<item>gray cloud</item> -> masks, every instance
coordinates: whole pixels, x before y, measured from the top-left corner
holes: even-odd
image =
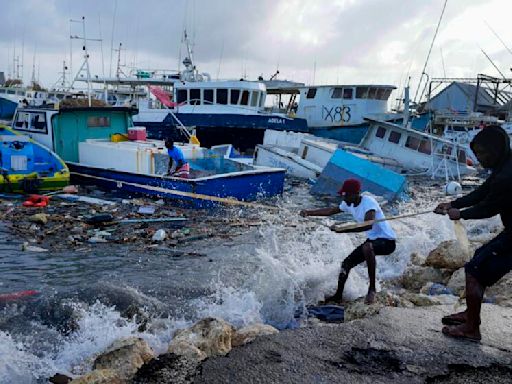
[[[278,66],[283,76],[301,81],[333,81],[398,83],[405,78],[408,71],[418,76],[432,38],[444,1],[404,0],[338,0],[334,1],[296,0],[279,1],[263,0],[199,0],[193,1],[117,0],[114,35],[114,46],[123,43],[123,62],[131,63],[135,60],[139,67],[177,68],[182,31],[186,26],[194,40],[195,59],[201,70],[216,74],[220,68],[220,77],[240,77],[245,71],[251,79],[263,73],[267,78]],[[83,1],[61,0],[2,0],[2,11],[5,15],[0,26],[0,71],[11,62],[13,46],[20,52],[22,39],[25,47],[25,78],[28,79],[32,54],[36,51],[42,81],[47,85],[57,79],[62,60],[69,56],[69,19],[86,17],[88,38],[103,38],[103,57],[108,71],[115,0],[93,0]],[[444,60],[451,63],[457,58],[467,61],[459,65],[469,70],[477,64],[489,68],[485,61],[468,59],[471,55],[478,54],[478,49],[467,43],[447,40],[443,47]],[[460,14],[462,10],[485,3],[485,0],[449,0],[441,30]],[[94,74],[101,74],[101,44],[90,42],[91,62]],[[74,41],[74,68],[78,64],[80,51],[78,42]],[[440,55],[435,53],[430,64],[439,73]],[[72,34],[81,34],[80,24],[72,24]],[[317,70],[313,75],[314,62]]]

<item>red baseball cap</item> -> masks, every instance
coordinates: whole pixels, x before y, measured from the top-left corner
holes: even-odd
[[[351,194],[355,194],[360,193],[361,189],[361,183],[359,180],[352,178],[345,180],[341,188],[338,192],[338,194],[342,195],[346,193]]]

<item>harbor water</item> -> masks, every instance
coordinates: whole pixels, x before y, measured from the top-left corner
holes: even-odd
[[[38,295],[0,303],[0,383],[43,383],[56,372],[76,375],[90,370],[95,356],[120,337],[134,335],[146,339],[158,354],[165,352],[175,330],[189,326],[199,319],[210,316],[220,317],[238,327],[257,322],[268,323],[281,329],[300,327],[304,320],[295,316],[305,305],[315,303],[334,291],[341,261],[364,239],[364,234],[335,234],[327,227],[336,220],[348,219],[342,215],[329,218],[300,218],[298,210],[310,207],[320,207],[326,204],[309,195],[307,184],[288,185],[285,195],[277,201],[279,212],[260,210],[266,225],[254,226],[238,236],[221,240],[204,239],[185,245],[178,252],[153,249],[138,250],[126,245],[99,244],[91,250],[86,247],[57,252],[34,253],[21,251],[23,241],[5,225],[0,225],[0,294],[36,289]],[[414,252],[424,254],[444,240],[455,238],[453,225],[447,218],[430,214],[393,221],[392,226],[398,235],[397,249],[392,255],[378,258],[378,278],[380,282],[402,275]],[[388,215],[422,211],[431,207],[443,196],[439,185],[414,191],[410,200],[401,203],[383,205]],[[367,289],[367,268],[363,263],[351,272],[346,290],[346,298],[351,299],[363,296]],[[499,219],[495,218],[482,223],[465,222],[470,239],[485,236],[500,226]],[[234,209],[224,213],[236,217],[245,215],[243,209]],[[146,320],[141,328],[141,316]]]

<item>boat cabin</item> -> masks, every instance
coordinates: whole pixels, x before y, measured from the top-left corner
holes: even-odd
[[[304,87],[300,89],[300,98],[297,107],[296,113],[297,117],[306,118],[309,127],[350,126],[359,125],[364,123],[364,116],[371,114],[382,113],[386,113],[388,109],[388,100],[392,92],[396,87],[389,85],[323,85],[319,86],[314,86]]]
[[[468,165],[466,148],[458,144],[431,134],[421,132],[395,124],[366,118],[370,125],[368,130],[361,142],[361,146],[376,154],[396,160],[406,168],[414,170],[432,173],[432,176],[447,176],[457,178],[461,175],[475,172],[474,168]]]
[[[174,85],[173,96],[173,100],[176,104],[176,112],[183,113],[211,113],[218,114],[222,113],[247,115],[256,113],[263,110],[266,96],[266,89],[263,83],[247,81],[205,81],[201,82],[176,82]]]

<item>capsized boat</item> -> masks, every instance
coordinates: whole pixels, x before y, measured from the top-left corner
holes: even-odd
[[[31,139],[27,135],[19,133],[4,125],[0,125],[0,186],[4,192],[15,193],[28,193],[58,190],[69,184],[70,177],[70,173],[68,168],[62,159],[56,154],[47,148]]]
[[[402,197],[406,187],[406,181],[403,175],[404,167],[394,160],[376,155],[356,145],[318,137],[308,134],[292,132],[283,132],[266,130],[263,144],[257,146],[255,156],[255,164],[285,168],[288,174],[296,177],[311,179],[315,181],[310,193],[325,195],[336,195],[339,188],[345,179],[355,177],[361,180],[364,190],[391,200]]]
[[[224,202],[228,198],[240,201],[250,201],[282,194],[286,170],[266,167],[257,167],[237,162],[221,156],[216,152],[191,143],[176,144],[182,151],[191,168],[189,179],[167,176],[169,159],[163,140],[145,140],[144,128],[133,126],[132,116],[137,113],[137,109],[121,107],[78,107],[64,108],[58,110],[38,108],[18,109],[13,124],[18,129],[27,131],[37,141],[52,148],[66,161],[72,173],[78,180],[129,193],[138,193],[169,198],[197,207],[208,207]],[[124,140],[128,136],[132,136],[132,140]],[[31,125],[37,121],[38,126]]]

